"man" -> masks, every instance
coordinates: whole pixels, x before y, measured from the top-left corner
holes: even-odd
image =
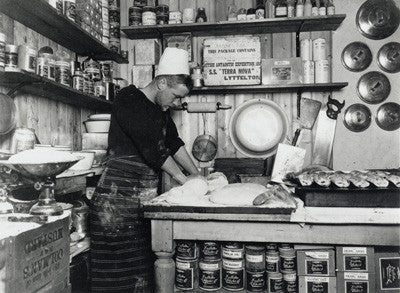
[[[165,171],[182,185],[187,179],[180,167],[186,170],[188,174],[197,175],[198,171],[186,150],[168,110],[176,101],[188,94],[192,87],[191,79],[189,74],[188,53],[184,50],[176,48],[166,48],[160,60],[155,79],[141,91],[132,85],[121,90],[113,104],[109,137],[109,159],[92,200],[91,219],[91,292],[132,292],[136,289],[141,292],[151,292],[153,263],[150,240],[150,225],[140,218],[140,202],[154,198],[157,194],[160,170]]]

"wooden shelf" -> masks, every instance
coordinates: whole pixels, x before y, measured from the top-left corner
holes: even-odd
[[[19,90],[26,92],[68,104],[84,108],[96,110],[104,110],[111,111],[112,102],[90,95],[85,94],[77,90],[40,76],[35,74],[21,71],[22,72],[0,72],[0,83],[2,86],[13,87],[25,82],[25,85]]]
[[[0,0],[0,11],[19,22],[35,31],[82,56],[91,56],[98,60],[112,60],[118,63],[128,63],[128,60],[124,58],[119,54],[112,51],[76,24],[63,15],[58,13],[56,9],[51,6],[45,0]]]
[[[131,39],[161,38],[163,34],[189,32],[194,36],[215,36],[226,35],[249,34],[281,33],[290,32],[321,31],[336,30],[347,15],[341,14],[337,15],[306,17],[284,18],[273,18],[260,20],[244,21],[223,21],[215,23],[193,23],[161,25],[145,26],[130,26],[122,27],[121,30]]]
[[[336,91],[347,86],[349,84],[346,82],[338,82],[336,83],[331,83],[309,84],[298,84],[276,85],[255,85],[233,86],[211,86],[207,87],[195,88],[191,91],[191,95],[212,94],[240,94],[263,93],[292,92],[302,91],[305,92],[323,92]]]

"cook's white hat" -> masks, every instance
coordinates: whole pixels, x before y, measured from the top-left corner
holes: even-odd
[[[186,75],[190,75],[189,71],[188,52],[183,49],[171,47],[167,47],[164,51],[161,57],[158,65],[158,69],[156,72],[155,76],[164,75],[177,75],[181,74]]]

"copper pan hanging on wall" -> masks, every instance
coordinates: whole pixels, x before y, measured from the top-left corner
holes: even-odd
[[[365,74],[359,79],[357,87],[358,94],[361,99],[365,102],[369,104],[377,104],[382,102],[387,99],[389,95],[391,90],[391,86],[389,80],[385,75],[381,73],[376,71],[372,71]]]
[[[396,130],[400,128],[400,105],[396,103],[392,102],[391,102],[381,105],[378,109],[376,115],[376,122],[379,127],[384,130],[391,131]]]
[[[390,73],[395,73],[400,72],[400,43],[396,42],[390,42],[381,47],[379,51],[378,50],[378,54],[377,58],[379,67],[383,70]]]
[[[347,45],[343,50],[341,57],[342,63],[346,69],[355,72],[359,72],[364,70],[369,67],[372,61],[372,55],[371,51],[367,45],[361,42],[354,42]]]
[[[356,18],[356,23],[358,28],[362,35],[368,38],[376,40],[380,40],[388,37],[394,33],[399,26],[400,18],[400,13],[399,9],[396,5],[393,0],[368,0],[361,5],[357,13]]]
[[[370,109],[366,106],[362,104],[353,104],[348,107],[345,111],[343,118],[343,122],[347,129],[348,129],[354,132],[361,132],[365,130],[370,126],[371,122],[371,113]]]

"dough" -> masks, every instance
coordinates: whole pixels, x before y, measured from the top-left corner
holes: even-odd
[[[49,149],[29,149],[31,150],[26,150],[18,153],[10,157],[8,161],[13,164],[36,164],[51,163],[66,162],[78,160],[78,158],[70,153],[69,152],[53,150]]]
[[[209,199],[212,203],[234,206],[252,206],[255,198],[262,193],[268,190],[266,187],[260,184],[252,183],[233,183],[235,184],[230,184],[211,192]]]
[[[214,172],[216,173],[212,173],[207,176],[208,187],[208,191],[211,192],[215,190],[223,187],[229,184],[229,183],[226,176],[221,172]]]
[[[204,196],[208,191],[208,184],[204,177],[192,177],[187,180],[182,186],[183,189],[185,193],[192,194],[195,196]]]
[[[172,204],[185,204],[192,205],[198,202],[204,201],[206,199],[205,195],[208,190],[208,185],[206,180],[202,177],[192,177],[181,186],[175,187],[170,190],[167,194],[166,201]]]

